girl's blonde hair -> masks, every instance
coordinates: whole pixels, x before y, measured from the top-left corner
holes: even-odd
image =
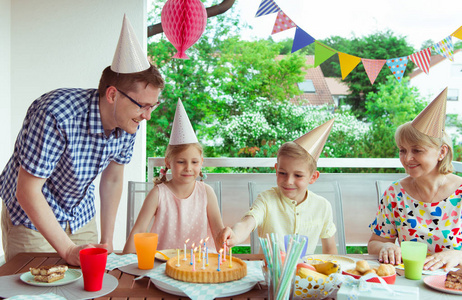
[[[443,138],[435,138],[424,134],[419,131],[412,126],[411,122],[408,122],[398,127],[395,133],[395,141],[398,146],[404,144],[402,143],[407,143],[415,145],[431,147],[439,150],[443,145],[447,145],[448,149],[448,152],[442,160],[438,162],[438,172],[441,174],[448,174],[453,172],[454,168],[452,163],[453,157],[453,151],[452,142],[446,132],[443,132]]]
[[[203,153],[203,149],[200,143],[190,143],[190,144],[170,145],[170,143],[167,147],[165,154],[165,159],[170,161],[174,159],[177,155],[188,149],[189,147],[193,147],[197,149],[202,157]],[[163,173],[158,177],[154,179],[154,183],[155,185],[160,184],[164,182],[167,182],[167,178],[166,176],[168,169],[169,168],[165,167]],[[202,170],[199,175],[203,178]]]
[[[302,147],[296,143],[291,141],[292,142],[287,142],[282,145],[278,150],[277,155],[277,161],[279,164],[279,158],[282,156],[289,157],[295,159],[301,159],[307,162],[308,166],[309,169],[311,173],[315,172],[317,168],[317,163],[315,159]]]

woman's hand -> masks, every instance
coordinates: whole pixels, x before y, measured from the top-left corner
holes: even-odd
[[[424,264],[424,269],[432,271],[443,267],[446,272],[459,265],[462,265],[462,252],[458,250],[446,250],[448,251],[439,252],[427,257]]]
[[[379,261],[385,264],[390,264],[397,265],[401,263],[402,262],[401,251],[400,247],[394,243],[386,242],[388,243],[382,243],[382,248],[381,246],[378,256],[379,254]]]

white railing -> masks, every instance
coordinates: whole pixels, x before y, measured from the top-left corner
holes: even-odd
[[[403,168],[398,158],[320,158],[318,161],[318,168]],[[276,158],[231,158],[228,157],[224,158],[204,158],[203,166],[206,167],[273,167],[276,162]],[[153,171],[154,167],[165,166],[165,161],[163,157],[150,157],[148,160],[148,180],[151,181],[153,177]],[[462,163],[456,161],[459,165],[459,172],[462,172]]]

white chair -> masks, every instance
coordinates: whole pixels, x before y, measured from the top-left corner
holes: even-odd
[[[340,187],[337,181],[323,181],[318,179],[313,185],[309,185],[308,189],[325,198],[329,201],[332,207],[333,215],[333,220],[337,228],[336,239],[339,254],[346,254],[346,245],[343,215],[343,208]],[[262,183],[248,182],[249,194],[249,206],[251,207],[260,192],[264,191],[276,186],[276,183]],[[258,238],[258,233],[256,228],[251,234],[251,253],[259,253],[260,249],[260,244]],[[318,248],[320,248],[318,244]]]
[[[126,235],[126,239],[127,239],[134,225],[141,208],[146,197],[151,190],[155,185],[151,182],[143,182],[129,181],[128,184],[127,216]],[[221,181],[203,181],[208,184],[213,188],[216,195],[220,211],[221,214],[222,212],[221,198],[222,190]],[[152,219],[150,227],[153,221]]]
[[[379,204],[381,199],[382,198],[385,191],[394,181],[395,180],[376,180],[375,182],[377,193],[377,204]]]

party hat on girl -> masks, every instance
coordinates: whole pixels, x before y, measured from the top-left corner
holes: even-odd
[[[124,15],[122,27],[118,43],[111,67],[111,70],[118,73],[134,73],[143,71],[149,68],[150,64],[147,59],[147,55],[143,51],[131,25],[126,15]]]
[[[416,117],[411,123],[413,127],[419,131],[424,134],[435,138],[439,138],[443,137],[443,133],[445,128],[447,93],[447,87]]]
[[[173,123],[171,135],[169,145],[177,145],[194,143],[198,143],[198,141],[191,124],[183,105],[179,98],[177,105]]]
[[[317,161],[321,153],[329,135],[334,122],[334,118],[319,126],[315,128],[309,132],[293,141],[302,147]]]

